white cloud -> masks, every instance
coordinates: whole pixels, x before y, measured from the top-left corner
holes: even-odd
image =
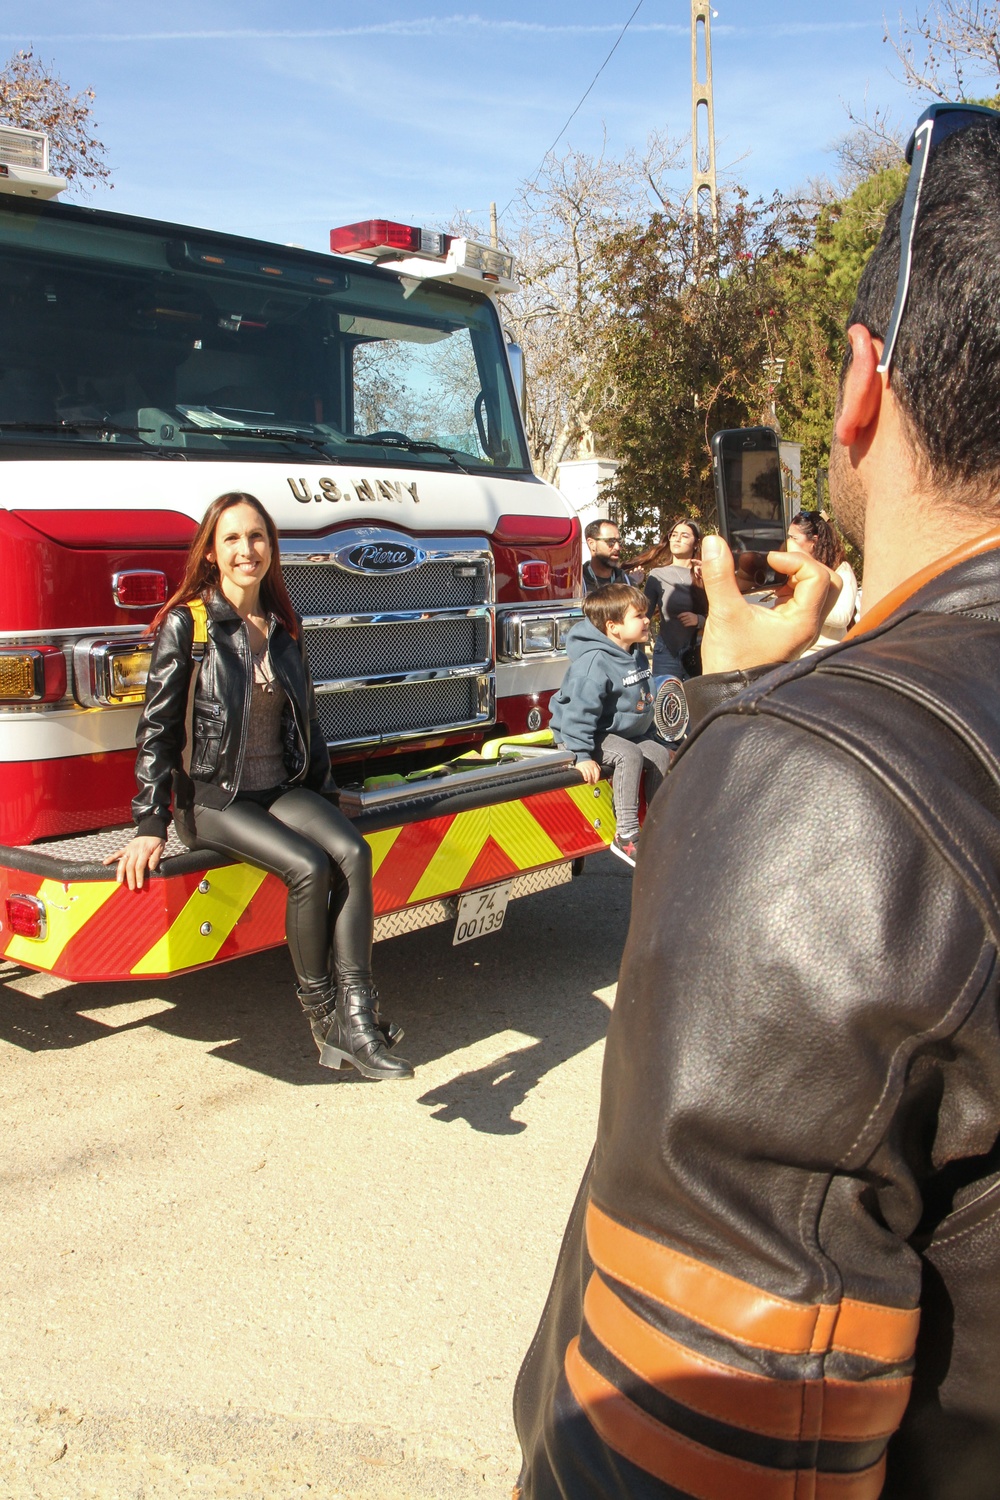
[[[65,41],[97,43],[158,43],[172,41],[313,40],[365,37],[406,37],[451,35],[465,31],[483,31],[513,35],[532,35],[561,37],[616,34],[622,29],[618,23],[546,23],[511,19],[497,20],[474,14],[446,16],[431,16],[338,27],[181,29],[137,32],[55,32],[43,35],[32,34],[31,41],[41,44]],[[851,21],[774,23],[751,27],[722,24],[713,27],[713,34],[722,37],[783,37],[834,34],[881,29],[880,21]],[[629,27],[630,34],[662,34],[687,38],[690,34],[689,24],[640,22]],[[25,42],[28,32],[0,33],[2,42]]]

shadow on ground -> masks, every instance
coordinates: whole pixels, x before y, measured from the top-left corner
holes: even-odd
[[[512,1114],[546,1073],[604,1036],[609,1009],[594,993],[614,985],[627,930],[631,887],[627,872],[605,855],[589,859],[583,876],[569,884],[510,905],[503,932],[453,948],[451,925],[430,928],[376,945],[375,969],[385,1014],[405,1027],[404,1053],[417,1068],[500,1033],[515,1031],[537,1040],[426,1092],[420,1099],[441,1122],[465,1119],[475,1130],[511,1135],[525,1128]],[[88,1046],[141,1025],[209,1045],[211,1052],[229,1062],[297,1086],[366,1086],[354,1070],[335,1072],[318,1068],[315,1049],[294,998],[294,973],[284,948],[169,980],[67,986],[39,996],[23,993],[18,984],[29,972],[8,965],[0,974],[0,1040],[33,1052]],[[125,1019],[130,1006],[140,1015]]]

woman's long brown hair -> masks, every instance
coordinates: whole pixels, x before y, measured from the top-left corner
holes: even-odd
[[[227,509],[240,504],[247,504],[256,510],[264,523],[271,549],[271,561],[260,587],[260,600],[264,611],[275,616],[294,639],[298,637],[299,627],[281,570],[278,535],[275,523],[261,502],[252,495],[240,492],[228,492],[219,496],[209,505],[191,543],[180,585],[160,610],[148,628],[149,633],[154,633],[171,609],[199,597],[206,601],[212,592],[220,586],[217,566],[208,559],[207,554],[213,547],[216,528],[221,516]]]

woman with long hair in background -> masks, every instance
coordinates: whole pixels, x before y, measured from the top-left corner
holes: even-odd
[[[652,665],[654,684],[669,676],[684,679],[692,675],[691,653],[696,644],[699,630],[704,624],[708,606],[698,573],[698,563],[702,533],[698,524],[684,517],[678,517],[672,524],[665,540],[658,549],[642,555],[649,558],[644,587],[650,610],[650,618],[660,617],[653,653]]]

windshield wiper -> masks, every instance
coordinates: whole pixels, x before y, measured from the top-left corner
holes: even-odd
[[[292,429],[257,427],[207,427],[194,423],[183,423],[176,426],[179,432],[235,438],[248,437],[271,441],[285,441],[307,445],[328,459],[332,456],[327,445],[314,436]]]
[[[137,437],[142,433],[154,432],[156,428],[123,426],[109,420],[83,420],[77,421],[61,420],[57,422],[41,421],[0,422],[0,431],[97,433],[103,436],[132,436]]]
[[[345,443],[388,447],[417,452],[432,452],[444,455],[465,474],[470,473],[458,459],[457,452],[463,450],[454,450],[428,440],[418,440],[395,435],[365,437],[361,436],[347,436],[342,439]]]

